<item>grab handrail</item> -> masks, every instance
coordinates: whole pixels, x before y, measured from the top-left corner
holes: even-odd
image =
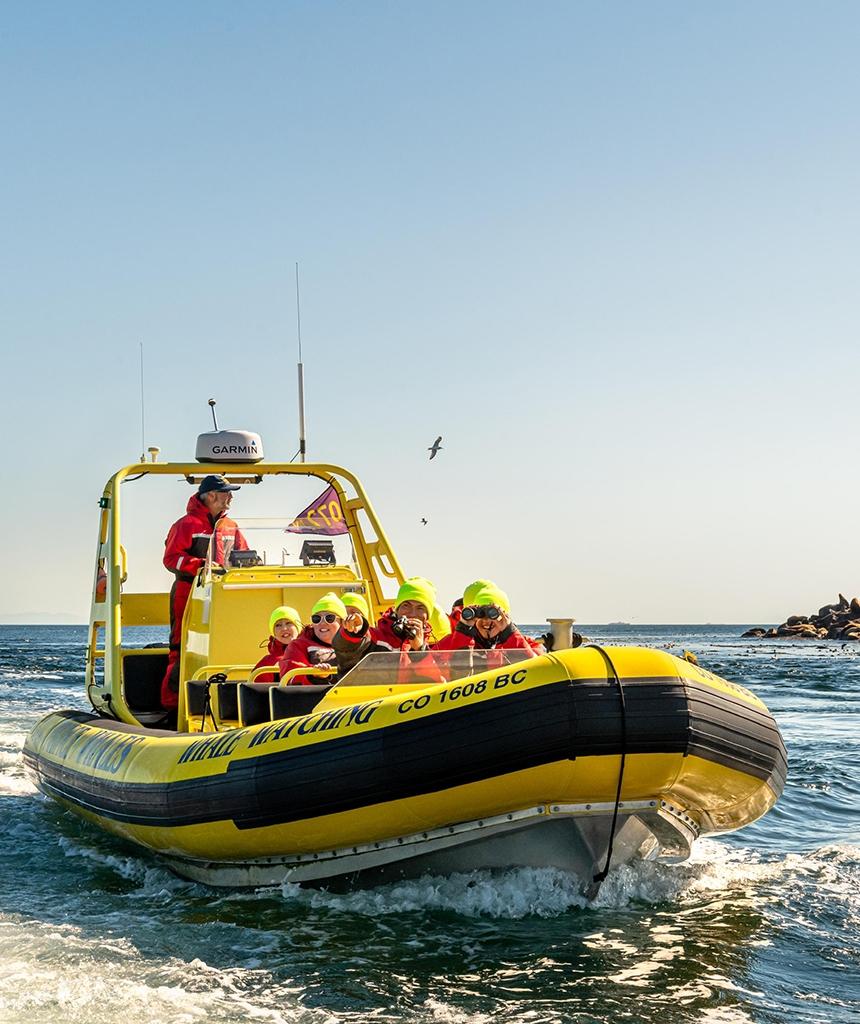
[[[297,676],[325,676],[335,674],[337,670],[335,666],[329,665],[319,665],[317,666],[304,666],[294,669],[289,670],[282,676],[278,686],[283,687],[289,685],[292,679]]]

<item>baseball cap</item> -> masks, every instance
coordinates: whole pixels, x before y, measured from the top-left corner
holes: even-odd
[[[219,474],[213,474],[204,477],[200,484],[197,492],[198,496],[211,492],[219,492],[234,491],[240,489],[240,485],[235,485],[229,484],[225,477]]]

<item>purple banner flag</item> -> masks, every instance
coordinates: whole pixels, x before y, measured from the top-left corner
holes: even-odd
[[[345,522],[338,494],[333,486],[330,486],[319,496],[292,521],[285,531],[299,534],[332,535],[347,534],[349,530]]]

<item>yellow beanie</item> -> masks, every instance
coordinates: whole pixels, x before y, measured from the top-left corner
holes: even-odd
[[[299,613],[293,608],[289,606],[281,606],[274,609],[270,616],[269,623],[269,632],[272,636],[274,632],[274,628],[278,621],[285,620],[295,625],[300,632],[304,628]]]
[[[495,585],[492,581],[484,579],[478,579],[466,587],[463,593],[464,607],[479,603],[475,599],[475,594],[479,591],[486,587],[494,587]]]
[[[368,602],[361,594],[355,593],[343,593],[342,601],[347,610],[347,614],[353,608],[362,614],[366,620],[370,619]]]
[[[311,610],[311,615],[328,612],[338,615],[341,619],[345,618],[347,613],[344,604],[335,593],[330,592],[323,595],[314,605]]]
[[[494,584],[486,583],[483,587],[472,593],[472,599],[465,606],[473,605],[480,606],[495,605],[508,614],[510,614],[511,608],[509,599],[506,593]]]

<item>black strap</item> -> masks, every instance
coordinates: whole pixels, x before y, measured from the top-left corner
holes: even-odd
[[[201,726],[201,733],[205,729],[207,714],[211,717],[214,731],[219,732],[213,709],[212,710],[210,690],[214,680],[211,679],[206,681],[204,688],[204,705]]]
[[[598,884],[606,878],[610,867],[622,789],[626,758],[627,747],[626,706],[624,690],[620,677],[610,657],[604,648],[596,644],[589,644],[588,646],[596,650],[600,653],[613,676],[618,690],[621,712],[621,757],[615,802],[608,844],[606,861],[603,869],[593,876],[593,881]]]

